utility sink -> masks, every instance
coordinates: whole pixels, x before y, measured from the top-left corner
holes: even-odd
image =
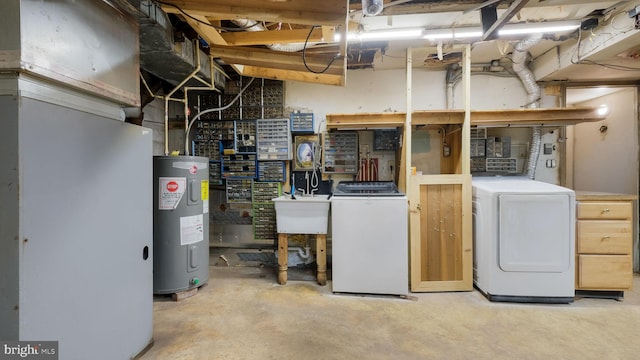
[[[291,195],[285,195],[272,199],[275,205],[277,225],[277,232],[291,234],[327,234],[328,219],[330,204],[329,195],[320,195],[306,196],[296,195],[295,199],[291,199]]]

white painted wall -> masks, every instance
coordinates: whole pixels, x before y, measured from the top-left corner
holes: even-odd
[[[346,87],[341,87],[289,81],[285,83],[285,105],[290,110],[302,109],[314,112],[318,124],[326,120],[326,114],[335,113],[399,112],[406,112],[406,77],[405,70],[367,70],[348,71]],[[515,77],[499,77],[478,74],[471,77],[471,109],[510,109],[519,108],[526,103],[526,93],[519,79]],[[414,110],[434,110],[446,108],[446,87],[445,80],[446,72],[421,69],[414,69],[412,78],[412,102]],[[454,89],[454,108],[463,108],[462,84],[460,81]],[[540,107],[556,107],[556,96],[544,96]],[[319,130],[323,130],[322,123]]]
[[[606,119],[600,122],[584,123],[575,126],[573,133],[573,181],[575,189],[584,190],[631,194],[638,194],[638,133],[637,96],[635,88],[626,88],[624,90],[576,105],[577,106],[598,106],[602,104],[608,104],[610,112]],[[603,134],[599,130],[604,124],[609,129]]]

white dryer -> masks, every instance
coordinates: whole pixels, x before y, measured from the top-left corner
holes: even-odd
[[[570,189],[521,177],[474,177],[472,181],[473,191],[474,281],[475,286],[492,301],[568,303],[573,301],[575,293],[574,277],[575,239],[575,192]]]

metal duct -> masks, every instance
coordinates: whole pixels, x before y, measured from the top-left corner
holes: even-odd
[[[362,6],[363,14],[367,16],[375,16],[381,13],[383,9],[383,0],[362,0]]]
[[[531,108],[538,108],[538,102],[541,93],[538,85],[532,72],[527,65],[528,49],[539,42],[542,38],[542,34],[534,34],[516,44],[512,57],[513,65],[513,69],[521,80],[527,92],[527,102],[524,107]],[[534,180],[537,163],[539,157],[541,142],[541,128],[538,126],[532,128],[532,136],[530,144],[528,160],[526,166],[526,175],[530,178]]]
[[[447,67],[446,74],[446,109],[453,109],[453,92],[455,83],[457,78],[461,76],[462,70],[459,64],[455,63],[451,64]]]
[[[521,80],[528,94],[525,107],[532,108],[537,108],[540,97],[540,88],[537,84],[534,76],[532,72],[527,66],[528,50],[530,48],[539,42],[542,38],[542,34],[534,34],[516,44],[512,57],[513,65],[513,69]]]
[[[250,32],[261,31],[269,31],[260,23],[254,20],[246,19],[236,19],[231,21],[242,28],[246,31]],[[290,52],[295,52],[303,50],[305,43],[289,43],[287,44],[273,44],[265,45],[270,49],[275,51]],[[307,46],[315,45],[317,43],[307,43]]]
[[[207,81],[211,81],[211,63],[206,60],[208,56],[190,41],[178,42],[173,42],[173,28],[167,16],[158,5],[150,1],[141,1],[139,18],[140,26],[140,66],[144,70],[173,85],[177,85],[196,69],[196,51],[200,52],[201,68],[197,75]],[[224,90],[224,77],[214,68],[215,86],[220,90]],[[202,84],[194,79],[185,85],[192,86],[201,86]]]

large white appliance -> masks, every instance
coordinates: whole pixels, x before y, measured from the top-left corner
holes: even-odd
[[[408,295],[408,210],[407,197],[391,182],[340,182],[333,194],[331,206],[332,228],[332,292],[401,295]]]
[[[575,293],[574,285],[575,223],[575,192],[570,189],[521,177],[494,177],[478,178],[474,177],[472,182],[473,188],[474,279],[474,285],[492,301],[537,302],[568,303],[573,301]]]

